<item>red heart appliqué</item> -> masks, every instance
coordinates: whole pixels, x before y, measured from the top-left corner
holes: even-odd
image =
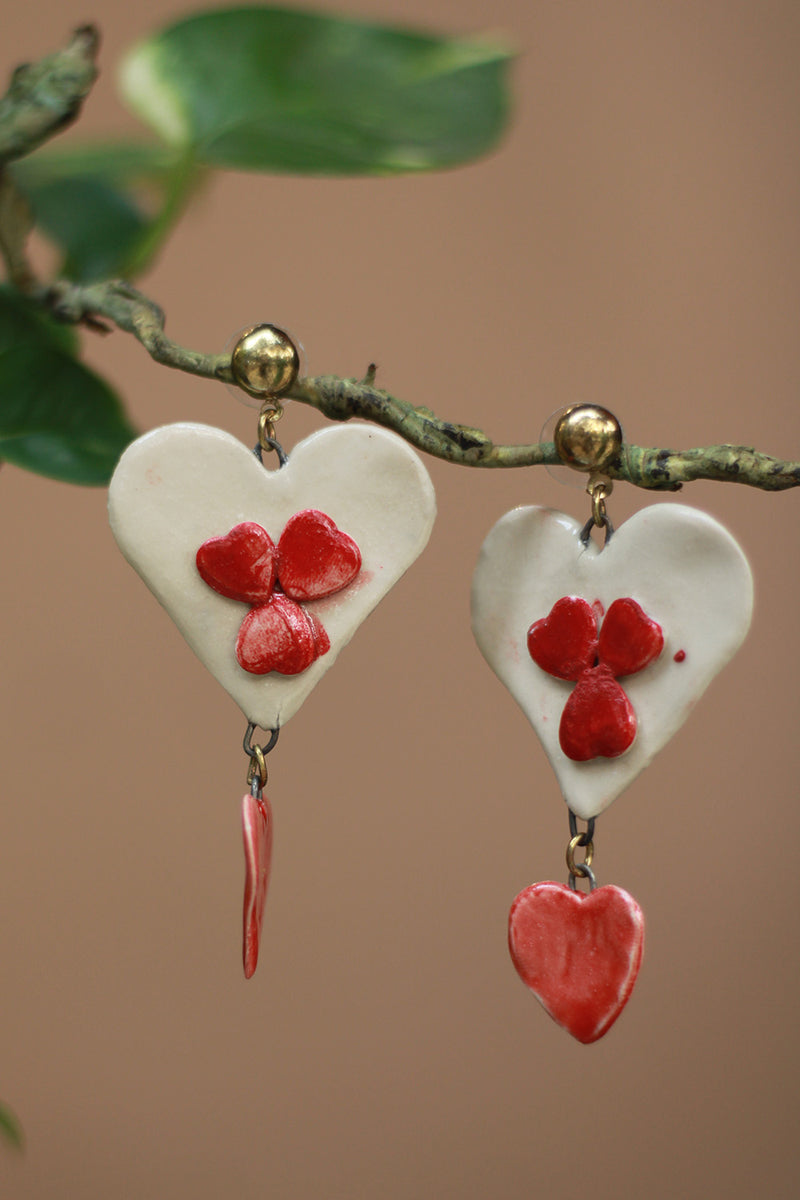
[[[663,648],[664,640],[661,627],[647,615],[638,603],[630,598],[619,598],[611,604],[603,620],[598,641],[598,654],[600,662],[609,668],[614,677],[622,677],[638,673],[659,657]]]
[[[242,821],[245,861],[245,884],[243,914],[243,959],[245,978],[251,978],[256,969],[259,952],[264,910],[270,872],[273,837],[272,812],[270,802],[266,797],[258,798],[246,792],[242,802]]]
[[[635,737],[637,725],[634,711],[626,694],[607,666],[601,664],[579,676],[577,684],[565,704],[559,728],[560,747],[571,760],[583,762],[598,757],[616,758],[630,747]]]
[[[582,1043],[591,1043],[602,1037],[616,1020],[631,995],[641,963],[644,939],[644,916],[634,897],[615,885],[607,885],[585,894],[555,882],[540,882],[525,889],[515,899],[509,915],[509,952],[520,976],[554,1020]]]
[[[324,650],[320,647],[315,634],[315,626],[306,612],[300,606],[283,594],[277,593],[268,602],[251,609],[242,622],[236,644],[236,656],[241,666],[252,674],[265,674],[275,671],[285,675],[295,675],[307,669],[329,645],[326,633],[318,626],[324,636]]]
[[[594,610],[586,601],[578,597],[568,596],[556,601],[548,616],[533,623],[528,631],[527,642],[529,653],[538,666],[555,677],[567,680],[577,680],[581,672],[594,666],[597,660],[597,618]]]
[[[361,570],[361,553],[353,538],[339,530],[331,518],[317,510],[307,509],[295,514],[287,523],[276,547],[264,528],[252,522],[240,523],[224,536],[209,539],[200,546],[196,556],[197,571],[208,585],[224,596],[253,605],[240,626],[235,649],[238,662],[246,672],[262,675],[273,671],[286,675],[299,675],[330,649],[330,639],[318,617],[302,608],[299,602],[323,599],[345,588]]]
[[[322,512],[311,509],[296,513],[286,524],[278,544],[279,577],[284,592],[293,599],[303,601],[320,599],[341,590],[353,580],[361,568],[361,554],[354,540],[337,528],[336,524]]]
[[[636,716],[628,698],[615,678],[638,673],[659,657],[664,641],[662,629],[632,598],[618,598],[609,606],[598,635],[598,622],[602,615],[602,607],[597,601],[593,607],[583,598],[570,596],[559,599],[546,617],[534,622],[528,630],[527,642],[529,653],[538,666],[555,677],[577,683],[563,710],[559,730],[560,747],[568,758],[581,762],[600,757],[617,758],[633,744],[637,728]]]
[[[254,521],[238,524],[226,535],[212,538],[203,543],[197,552],[196,563],[199,574],[210,587],[222,595],[241,602],[255,604],[268,600],[275,585],[277,570],[276,548],[268,533]]]

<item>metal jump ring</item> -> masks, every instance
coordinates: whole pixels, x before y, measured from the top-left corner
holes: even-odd
[[[599,527],[606,525],[607,517],[605,501],[611,490],[605,483],[601,482],[591,487],[590,492],[592,507],[592,518],[595,525]]]
[[[275,439],[275,425],[283,414],[283,407],[278,401],[269,400],[261,407],[258,423],[259,442],[263,447],[265,439]]]
[[[571,838],[566,853],[566,863],[571,877],[577,875],[584,875],[584,868],[588,870],[591,866],[594,850],[593,843],[590,841],[583,843],[584,834],[581,833]],[[585,848],[585,857],[582,863],[576,864],[574,859],[575,851],[579,847]]]
[[[264,753],[260,746],[256,745],[252,748],[250,764],[248,769],[247,780],[248,785],[252,788],[257,781],[259,790],[264,788],[267,782],[268,776],[267,768]]]
[[[595,875],[591,868],[584,863],[581,867],[580,875],[588,879],[591,891],[595,890],[597,884]],[[576,875],[569,874],[569,886],[572,891],[578,891],[576,877]]]

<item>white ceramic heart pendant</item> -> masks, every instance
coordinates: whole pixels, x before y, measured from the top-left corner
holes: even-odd
[[[617,530],[604,548],[580,540],[581,524],[564,514],[540,507],[519,508],[505,515],[491,530],[483,546],[472,583],[473,632],[484,657],[520,705],[539,736],[570,809],[583,820],[598,815],[624,790],[678,729],[706,687],[739,647],[751,622],[753,584],[749,564],[735,541],[722,526],[704,513],[682,505],[660,504],[643,509]]]
[[[284,467],[268,471],[247,447],[222,430],[187,422],[157,429],[136,440],[123,454],[109,488],[109,520],[120,549],[176,623],[192,649],[253,723],[269,730],[287,722],[374,607],[426,546],[436,512],[431,481],[417,455],[398,436],[367,426],[325,428],[294,447]]]

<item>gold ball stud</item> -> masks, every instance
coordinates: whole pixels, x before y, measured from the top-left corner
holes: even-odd
[[[563,463],[577,470],[588,472],[599,472],[618,456],[622,446],[622,430],[619,422],[613,414],[600,406],[580,404],[571,406],[564,411],[557,421],[553,435],[556,452]]]
[[[235,344],[231,358],[231,371],[235,381],[245,392],[254,397],[273,398],[285,394],[295,382],[299,369],[299,352],[287,333],[272,324],[262,324],[245,330]]]

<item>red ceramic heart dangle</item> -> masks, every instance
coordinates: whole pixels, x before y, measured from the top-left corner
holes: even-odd
[[[582,1043],[592,1043],[604,1035],[619,1016],[633,990],[641,962],[644,936],[644,918],[638,903],[625,890],[610,884],[584,894],[556,882],[541,882],[524,889],[513,902],[509,919],[509,949],[517,972],[554,1020]]]
[[[248,980],[255,972],[258,960],[264,909],[270,873],[273,833],[271,805],[266,797],[257,797],[248,792],[244,795],[242,803],[242,823],[245,858],[245,883],[243,917],[243,959],[245,976]]]

